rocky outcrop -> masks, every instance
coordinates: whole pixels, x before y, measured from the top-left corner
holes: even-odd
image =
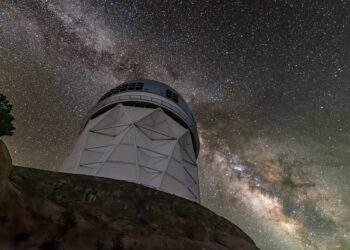
[[[13,166],[8,180],[2,181],[0,193],[0,249],[46,249],[50,250],[61,249],[120,249],[172,249],[177,250],[208,249],[257,249],[253,241],[242,231],[230,222],[198,204],[185,199],[132,183],[90,176],[74,175]],[[0,164],[0,172],[4,167],[4,160]]]
[[[0,181],[8,178],[9,175],[11,171],[12,165],[12,160],[8,150],[6,146],[2,140],[0,140]]]

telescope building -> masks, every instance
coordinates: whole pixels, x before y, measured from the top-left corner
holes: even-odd
[[[197,159],[200,147],[196,124],[193,114],[185,101],[177,91],[163,83],[151,80],[137,80],[127,82],[114,88],[102,96],[86,117],[83,128],[72,152],[64,162],[60,170],[62,172],[103,177],[133,182],[195,201],[200,203],[200,196],[198,178]]]

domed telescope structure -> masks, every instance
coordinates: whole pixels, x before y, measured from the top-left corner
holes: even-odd
[[[97,104],[89,111],[79,138],[71,154],[64,162],[60,171],[70,173],[96,176],[129,181],[156,189],[195,201],[200,203],[200,198],[198,178],[198,171],[196,162],[200,148],[196,124],[193,114],[183,98],[174,89],[163,83],[151,80],[138,80],[127,82],[114,88],[101,97]]]

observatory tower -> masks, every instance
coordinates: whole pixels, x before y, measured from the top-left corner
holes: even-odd
[[[200,202],[197,163],[196,165],[199,149],[199,141],[194,116],[183,98],[172,88],[160,82],[149,80],[138,80],[124,83],[111,90],[101,97],[97,104],[89,111],[79,138],[71,154],[65,161],[60,171],[70,173],[96,176],[129,181],[153,188],[198,202]]]

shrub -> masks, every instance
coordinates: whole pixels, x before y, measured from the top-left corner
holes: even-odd
[[[12,109],[12,106],[7,99],[6,96],[0,93],[0,136],[8,135],[12,135],[15,128],[14,127],[12,123],[12,122],[14,119],[11,113]]]

